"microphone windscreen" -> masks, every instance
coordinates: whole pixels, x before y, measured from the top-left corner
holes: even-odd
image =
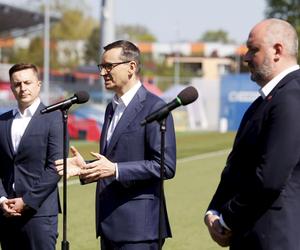
[[[190,86],[183,90],[178,94],[178,98],[180,99],[182,105],[186,105],[191,103],[195,101],[198,97],[198,93],[196,89],[194,87]]]
[[[90,96],[89,95],[86,91],[79,91],[77,92],[73,95],[77,97],[77,99],[76,103],[80,104],[83,103],[87,102],[88,101]]]

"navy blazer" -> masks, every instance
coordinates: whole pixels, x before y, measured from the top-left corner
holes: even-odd
[[[97,236],[102,235],[111,240],[117,242],[124,241],[131,242],[153,240],[158,239],[160,165],[160,147],[161,137],[159,124],[156,122],[142,126],[140,124],[145,117],[165,104],[161,99],[148,91],[142,86],[127,107],[118,123],[110,140],[109,145],[106,145],[106,134],[112,115],[112,103],[107,106],[103,128],[100,143],[100,153],[104,155],[113,162],[118,163],[119,176],[118,181],[113,177],[98,181],[96,193],[96,216]],[[169,114],[166,124],[167,129],[165,139],[165,180],[174,177],[176,164],[176,145],[173,118]],[[165,204],[164,200],[163,227],[162,234],[163,238],[170,237],[171,233]]]
[[[264,100],[260,97],[254,102],[246,112],[242,121],[235,140],[232,151],[228,157],[226,165],[222,173],[221,180],[209,207],[222,213],[224,221],[233,230],[233,238],[230,250],[298,250],[300,245],[300,143],[300,69],[285,76]]]
[[[60,210],[57,183],[60,178],[55,169],[54,161],[63,157],[63,133],[62,114],[58,111],[46,114],[40,114],[40,110],[46,106],[41,103],[28,125],[20,142],[17,153],[14,153],[11,137],[11,126],[13,118],[13,111],[6,112],[0,116],[0,197],[4,196],[9,198],[18,197],[22,197],[25,203],[31,208],[31,212],[36,216],[48,216],[57,215]],[[14,190],[11,188],[14,182]]]

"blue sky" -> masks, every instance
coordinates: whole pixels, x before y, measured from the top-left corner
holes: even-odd
[[[238,42],[243,42],[247,40],[248,33],[255,24],[264,18],[264,13],[266,4],[264,0],[201,0],[114,0],[115,6],[115,24],[139,24],[145,26],[157,37],[160,42],[189,41],[196,41],[206,30],[213,30],[222,29],[228,32],[230,38]],[[94,5],[92,9],[94,14],[98,12],[102,0],[97,0],[98,8]],[[95,4],[95,0],[87,0],[88,5]]]
[[[228,32],[230,38],[234,39],[238,43],[246,42],[249,31],[255,24],[263,19],[266,5],[266,0],[176,0],[113,0],[115,4],[115,10],[114,15],[116,24],[130,24],[134,25],[138,24],[147,27],[151,33],[155,35],[160,42],[195,41],[200,38],[203,33],[209,30],[215,30],[222,29]],[[99,18],[100,12],[100,7],[102,0],[67,0],[83,9],[87,10],[94,17]],[[0,2],[13,3],[18,5],[27,7],[41,4],[44,0],[0,0]]]

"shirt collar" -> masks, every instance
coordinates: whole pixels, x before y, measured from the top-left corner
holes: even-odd
[[[115,111],[116,106],[120,104],[123,104],[126,108],[130,102],[133,98],[137,92],[138,90],[141,86],[142,85],[140,81],[136,81],[138,82],[132,86],[124,95],[119,98],[118,97],[117,95],[114,95],[112,102],[113,108]]]
[[[17,108],[13,109],[13,115],[16,116],[14,115],[18,114],[22,117],[32,117],[33,115],[36,111],[41,102],[39,96],[29,107],[24,110],[24,114],[22,114],[20,110],[18,109],[20,108]]]
[[[300,68],[299,65],[293,65],[295,66],[290,67],[283,71],[266,84],[266,85],[259,90],[259,92],[263,99],[265,99],[268,95],[275,87],[280,81],[281,80],[288,74]]]

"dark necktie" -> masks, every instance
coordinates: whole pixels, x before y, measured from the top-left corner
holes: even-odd
[[[107,143],[107,136],[108,130],[114,114],[114,110],[112,106],[112,104],[109,108],[107,117],[107,121],[104,123],[106,123],[104,129],[104,131],[102,131],[106,134],[103,135],[104,137],[102,141],[104,145],[103,152],[101,152],[105,155],[106,154],[107,146],[108,146]]]

